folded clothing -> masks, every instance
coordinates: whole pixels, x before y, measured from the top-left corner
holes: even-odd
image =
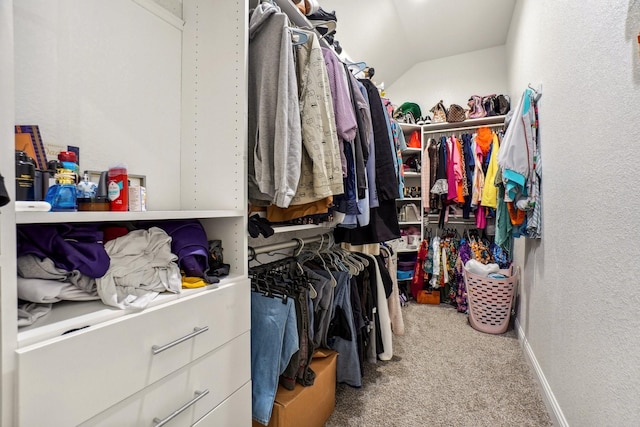
[[[413,270],[409,271],[404,271],[398,270],[397,273],[397,279],[400,280],[405,280],[413,278]]]
[[[41,279],[32,279],[17,277],[17,294],[19,299],[26,301],[45,304],[58,302],[63,300],[82,301],[99,300],[100,298],[95,288],[93,292],[88,292],[79,288],[72,283],[55,280]]]
[[[407,271],[413,271],[415,264],[416,261],[398,261],[398,270]]]

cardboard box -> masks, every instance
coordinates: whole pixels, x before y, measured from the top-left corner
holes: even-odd
[[[322,427],[333,412],[335,405],[336,377],[336,362],[338,353],[328,350],[319,350],[314,355],[310,368],[315,372],[316,376],[313,386],[304,387],[298,383],[292,391],[279,386],[275,399],[271,418],[268,427]],[[254,420],[252,427],[265,427]]]

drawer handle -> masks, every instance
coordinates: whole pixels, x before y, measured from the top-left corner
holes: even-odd
[[[191,400],[165,418],[163,419],[155,418],[153,419],[154,427],[158,427],[163,426],[169,422],[177,416],[193,405],[208,394],[209,390],[207,389],[203,391],[195,391],[195,397]]]
[[[206,326],[201,328],[197,327],[194,328],[194,332],[191,333],[172,342],[162,346],[158,346],[156,345],[152,346],[152,351],[154,355],[156,355],[187,340],[207,331],[210,327]]]

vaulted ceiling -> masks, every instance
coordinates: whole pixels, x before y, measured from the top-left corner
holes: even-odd
[[[355,61],[364,61],[371,67],[375,67],[375,80],[379,83],[384,82],[387,88],[414,65],[421,62],[505,44],[516,0],[320,0],[321,7],[326,11],[335,11],[337,16],[337,31],[335,37],[351,59]]]

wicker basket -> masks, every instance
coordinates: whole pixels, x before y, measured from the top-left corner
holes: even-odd
[[[506,270],[500,270],[501,274],[508,276],[504,279],[495,279],[482,276],[472,273],[463,268],[463,274],[467,292],[468,304],[468,317],[470,325],[475,329],[482,332],[493,334],[500,334],[505,332],[508,328],[518,277],[518,270],[512,267]]]

